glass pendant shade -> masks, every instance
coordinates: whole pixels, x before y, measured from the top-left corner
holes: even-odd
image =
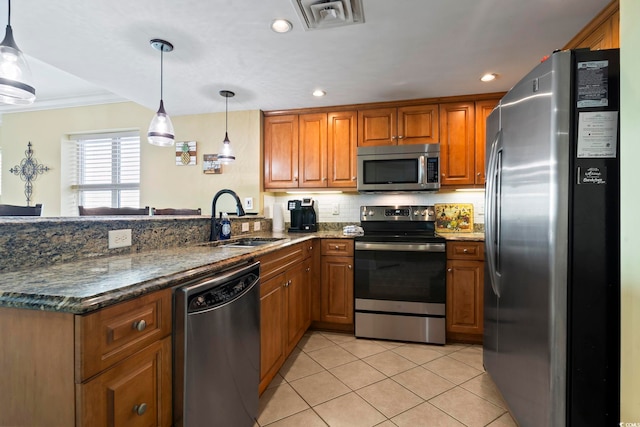
[[[13,35],[10,23],[6,27],[6,33],[4,38],[0,45],[0,103],[18,105],[27,105],[32,104],[35,100],[35,89],[33,85],[31,72],[22,52],[16,45]],[[9,1],[9,23],[11,6]]]
[[[153,145],[166,147],[167,146],[173,146],[175,141],[174,129],[170,117],[165,113],[163,102],[161,99],[159,110],[153,118],[148,129],[148,142]]]
[[[218,160],[223,164],[229,164],[235,161],[235,156],[231,147],[227,132],[225,132],[225,136],[220,153],[218,155]]]

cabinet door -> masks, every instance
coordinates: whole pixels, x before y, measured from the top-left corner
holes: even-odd
[[[461,103],[454,103],[440,104],[440,132],[441,140],[440,151],[441,161],[441,185],[473,185],[475,181],[474,173],[475,169],[475,122],[474,117],[475,107],[473,102],[463,102]]]
[[[353,276],[353,257],[342,257],[324,256],[321,261],[321,321],[342,324],[352,324],[354,315]]]
[[[287,115],[285,116],[277,116],[265,117],[264,122],[264,188],[298,188],[298,115]]]
[[[448,338],[472,342],[482,342],[483,329],[483,261],[449,260],[447,264],[447,284],[446,321]]]
[[[286,356],[291,352],[308,327],[310,320],[310,293],[307,273],[305,270],[310,265],[308,261],[298,264],[286,273],[286,290],[285,296],[286,322]]]
[[[327,113],[320,113],[318,114],[304,114],[299,116],[299,170],[300,178],[298,184],[299,187],[310,188],[318,188],[327,186]]]
[[[261,394],[275,375],[286,358],[284,345],[285,315],[285,275],[281,274],[261,283],[261,289],[260,310],[261,322],[260,326],[261,346],[260,383],[259,390]]]
[[[78,384],[79,426],[124,426],[142,427],[155,426],[172,426],[171,411],[171,337],[167,337],[156,342],[131,357],[116,365],[84,384]]]
[[[345,111],[337,113],[329,113],[328,116],[328,187],[337,188],[356,188],[356,178],[357,132],[357,111]]]
[[[387,108],[364,110],[358,111],[358,146],[397,145],[397,109],[395,108]]]
[[[427,144],[439,142],[439,122],[438,118],[439,114],[437,103],[428,105],[410,106],[398,108],[398,133],[397,140],[399,145],[408,144]]]
[[[475,184],[484,186],[486,178],[485,166],[486,144],[486,119],[495,107],[499,100],[487,100],[485,101],[477,101],[475,104],[475,115],[476,119],[475,134]]]

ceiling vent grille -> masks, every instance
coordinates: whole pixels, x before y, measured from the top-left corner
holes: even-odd
[[[303,24],[305,30],[315,30],[355,24],[364,23],[364,15],[363,11],[362,0],[291,0],[297,13]]]

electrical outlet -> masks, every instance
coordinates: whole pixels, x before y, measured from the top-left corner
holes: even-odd
[[[244,209],[253,209],[253,199],[252,197],[248,197],[244,199]]]
[[[108,232],[108,249],[114,248],[127,247],[132,245],[131,233],[131,229],[122,229],[118,230],[112,230]]]
[[[254,231],[259,231],[261,228],[261,223],[259,221],[255,221],[257,222],[254,222]]]
[[[332,214],[335,215],[339,215],[340,213],[340,205],[338,204],[333,204]]]
[[[241,225],[242,227],[241,231],[244,232],[248,232],[250,229],[250,224],[245,222],[244,221]]]

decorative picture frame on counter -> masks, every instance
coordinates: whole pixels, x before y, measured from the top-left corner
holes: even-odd
[[[222,174],[222,165],[220,161],[218,161],[218,154],[203,154],[203,172],[206,174]]]

